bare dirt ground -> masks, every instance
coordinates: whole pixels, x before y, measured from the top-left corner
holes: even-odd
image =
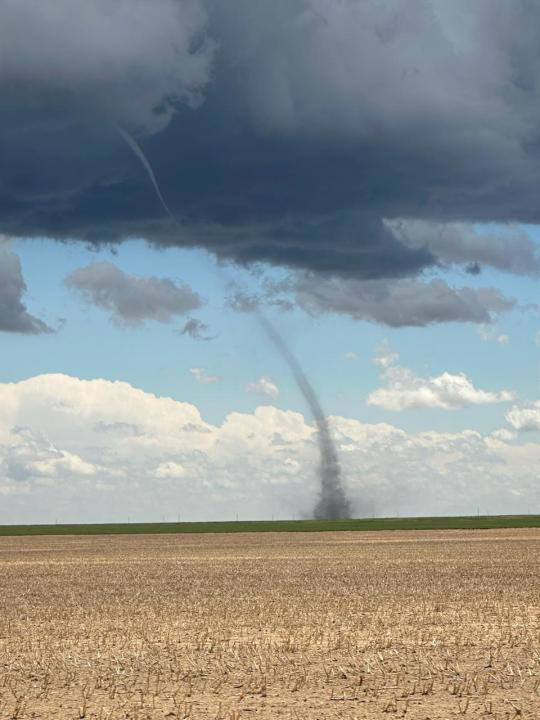
[[[249,718],[408,718],[421,720],[463,717],[508,720],[540,719],[540,530],[499,530],[361,533],[202,535],[0,538],[0,718],[122,719],[175,718],[239,720]]]

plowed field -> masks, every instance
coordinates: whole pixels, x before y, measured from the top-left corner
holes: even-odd
[[[475,718],[521,720],[540,717],[540,529],[518,530],[280,534],[0,537],[0,718],[110,719],[181,718],[203,719],[290,718],[301,720],[320,718]]]

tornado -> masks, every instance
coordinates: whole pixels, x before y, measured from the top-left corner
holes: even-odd
[[[331,436],[327,420],[317,395],[299,363],[288,347],[282,337],[268,319],[258,311],[258,318],[266,334],[278,352],[284,359],[315,420],[317,427],[317,438],[320,455],[319,474],[320,485],[319,496],[313,510],[314,519],[331,520],[349,518],[351,513],[350,504],[343,487],[341,476],[341,469],[335,446]]]
[[[331,436],[327,420],[315,391],[297,360],[291,352],[281,336],[269,320],[257,311],[259,321],[268,337],[288,366],[296,383],[311,411],[317,426],[317,438],[320,455],[319,474],[320,483],[319,498],[313,510],[313,517],[317,519],[330,520],[350,517],[350,504],[343,487],[341,477],[341,470],[335,446]],[[175,224],[179,225],[178,221],[167,205],[163,196],[151,165],[139,144],[127,131],[119,126],[115,126],[117,131],[139,160],[146,171],[162,207]]]

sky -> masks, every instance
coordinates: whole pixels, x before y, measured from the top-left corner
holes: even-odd
[[[537,190],[540,185],[540,52],[537,47],[540,9],[524,0],[502,6],[480,0],[472,8],[465,1],[241,0],[226,4],[210,0],[7,0],[0,9],[0,157],[0,523],[249,519],[308,517],[317,498],[319,454],[315,419],[289,367],[261,327],[260,314],[270,319],[305,372],[323,407],[341,465],[343,484],[355,516],[437,515],[540,512],[540,318],[539,314],[540,238]]]

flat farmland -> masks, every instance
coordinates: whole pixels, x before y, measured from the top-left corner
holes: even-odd
[[[317,718],[491,718],[517,720],[540,717],[540,529],[472,530],[370,532],[6,537],[0,537],[0,718],[124,719],[173,718],[207,719],[288,718],[311,720]]]

